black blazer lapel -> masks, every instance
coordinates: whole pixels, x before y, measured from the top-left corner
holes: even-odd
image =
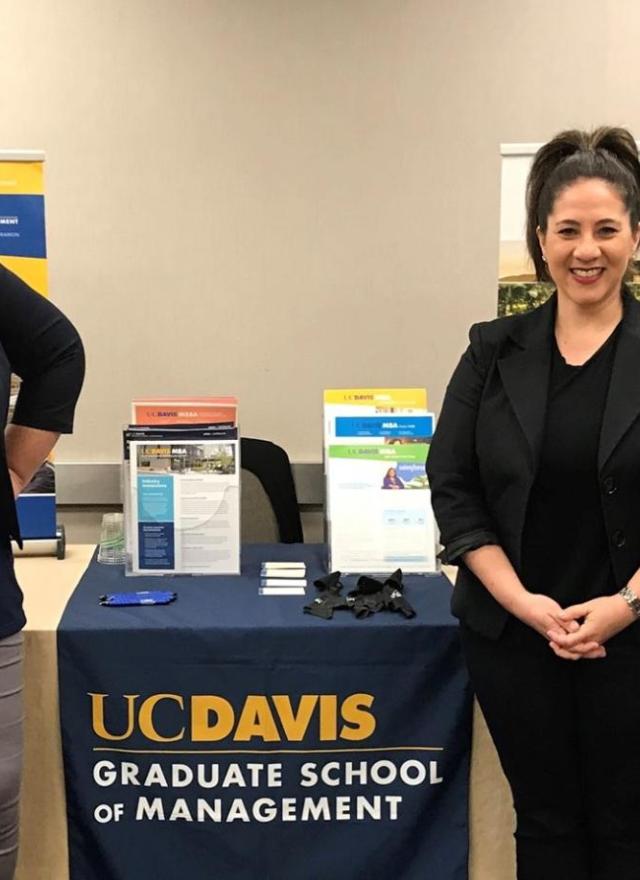
[[[556,308],[554,295],[543,305],[515,322],[510,337],[517,347],[497,361],[498,367],[505,391],[529,445],[531,470],[535,472],[538,463],[544,429],[548,392],[549,374],[551,362],[551,344]]]
[[[640,305],[629,292],[624,292],[624,311],[619,337],[617,341],[615,355],[601,430],[598,458],[598,467],[600,472],[623,436],[640,414],[640,381],[637,373],[640,362]]]

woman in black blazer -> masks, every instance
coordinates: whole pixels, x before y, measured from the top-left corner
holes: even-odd
[[[0,412],[4,431],[0,433],[0,880],[13,879],[17,850],[18,801],[21,771],[22,728],[22,639],[20,631],[25,622],[22,606],[22,595],[15,577],[10,539],[21,543],[14,499],[29,482],[54,445],[59,435],[72,431],[74,407],[83,381],[84,357],[82,345],[75,329],[56,307],[0,265]],[[6,425],[9,403],[12,371],[22,379],[11,423]]]
[[[554,282],[557,292],[535,312],[473,325],[469,346],[450,380],[427,464],[433,504],[441,532],[444,560],[460,566],[451,608],[461,622],[462,640],[472,682],[512,790],[517,817],[518,880],[639,880],[640,869],[640,630],[636,622],[640,609],[640,307],[623,283],[640,241],[640,165],[635,141],[625,129],[600,129],[592,133],[569,131],[559,135],[537,152],[527,184],[527,242],[539,280]]]

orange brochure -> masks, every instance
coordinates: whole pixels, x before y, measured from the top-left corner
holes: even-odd
[[[134,400],[132,404],[131,419],[133,425],[198,425],[203,424],[210,425],[224,423],[237,426],[237,415],[238,403],[236,397],[193,397],[189,398],[159,398]]]

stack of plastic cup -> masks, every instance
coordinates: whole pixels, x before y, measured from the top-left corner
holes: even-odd
[[[124,522],[122,512],[108,513],[103,515],[100,540],[98,552],[98,562],[106,564],[124,564],[125,560]]]

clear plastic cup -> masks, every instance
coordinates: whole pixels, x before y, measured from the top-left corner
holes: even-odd
[[[100,540],[97,559],[99,563],[110,564],[124,564],[125,558],[124,521],[122,512],[104,514],[102,519]]]

